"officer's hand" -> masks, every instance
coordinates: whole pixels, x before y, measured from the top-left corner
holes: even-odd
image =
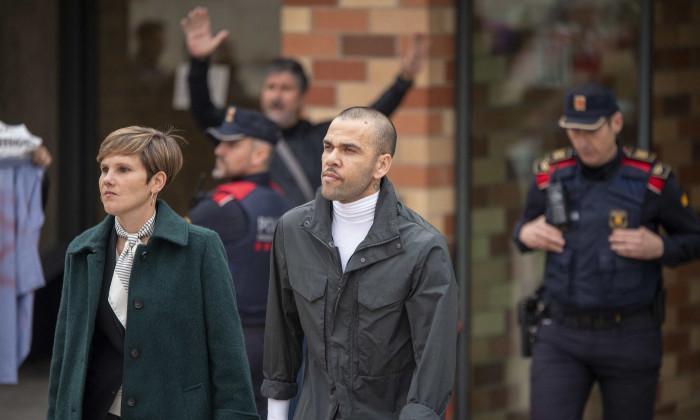
[[[210,23],[210,17],[206,8],[202,7],[197,7],[188,13],[188,17],[181,19],[181,25],[186,38],[187,47],[190,56],[200,59],[204,59],[210,56],[228,34],[228,31],[224,30],[219,31],[215,36],[212,35]]]
[[[630,229],[614,229],[609,238],[612,250],[617,254],[624,257],[642,260],[649,260],[659,258],[663,256],[664,248],[663,240],[659,235],[644,227]]]
[[[552,225],[548,224],[545,220],[545,216],[542,215],[523,225],[520,230],[518,238],[523,244],[529,248],[549,251],[559,253],[563,252],[565,244],[565,240],[561,231]]]
[[[413,81],[416,76],[420,73],[431,42],[425,34],[421,33],[414,33],[410,43],[402,57],[402,69],[400,75],[402,79],[408,82]]]

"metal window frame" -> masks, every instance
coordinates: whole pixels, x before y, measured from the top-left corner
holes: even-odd
[[[68,242],[85,229],[95,224],[96,178],[96,162],[95,130],[97,106],[96,82],[97,78],[96,57],[96,26],[97,12],[94,2],[89,0],[61,0],[59,20],[59,50],[61,55],[59,62],[59,161],[62,167],[60,173],[58,185],[60,197],[58,235],[60,241]]]

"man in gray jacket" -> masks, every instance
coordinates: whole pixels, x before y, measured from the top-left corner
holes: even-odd
[[[396,143],[396,131],[390,120],[378,111],[368,108],[356,107],[345,110],[334,119],[323,142],[322,185],[313,201],[287,212],[278,223],[273,242],[265,338],[263,395],[268,397],[268,419],[286,419],[289,399],[297,393],[296,376],[302,361],[302,341],[305,336],[308,344],[306,370],[295,419],[444,419],[451,392],[456,364],[457,306],[457,286],[444,237],[423,219],[398,201],[391,182],[385,176],[390,168]]]

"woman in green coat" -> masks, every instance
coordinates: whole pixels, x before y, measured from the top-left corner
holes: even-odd
[[[144,127],[127,127],[111,133],[102,143],[97,159],[100,164],[100,194],[107,216],[101,223],[78,236],[68,247],[65,263],[64,281],[50,374],[48,419],[258,419],[232,283],[223,246],[217,234],[207,229],[190,225],[156,196],[174,177],[182,166],[181,137]]]

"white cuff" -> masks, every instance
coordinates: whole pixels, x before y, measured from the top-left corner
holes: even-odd
[[[279,400],[268,398],[268,420],[287,420],[290,402],[290,400]]]

